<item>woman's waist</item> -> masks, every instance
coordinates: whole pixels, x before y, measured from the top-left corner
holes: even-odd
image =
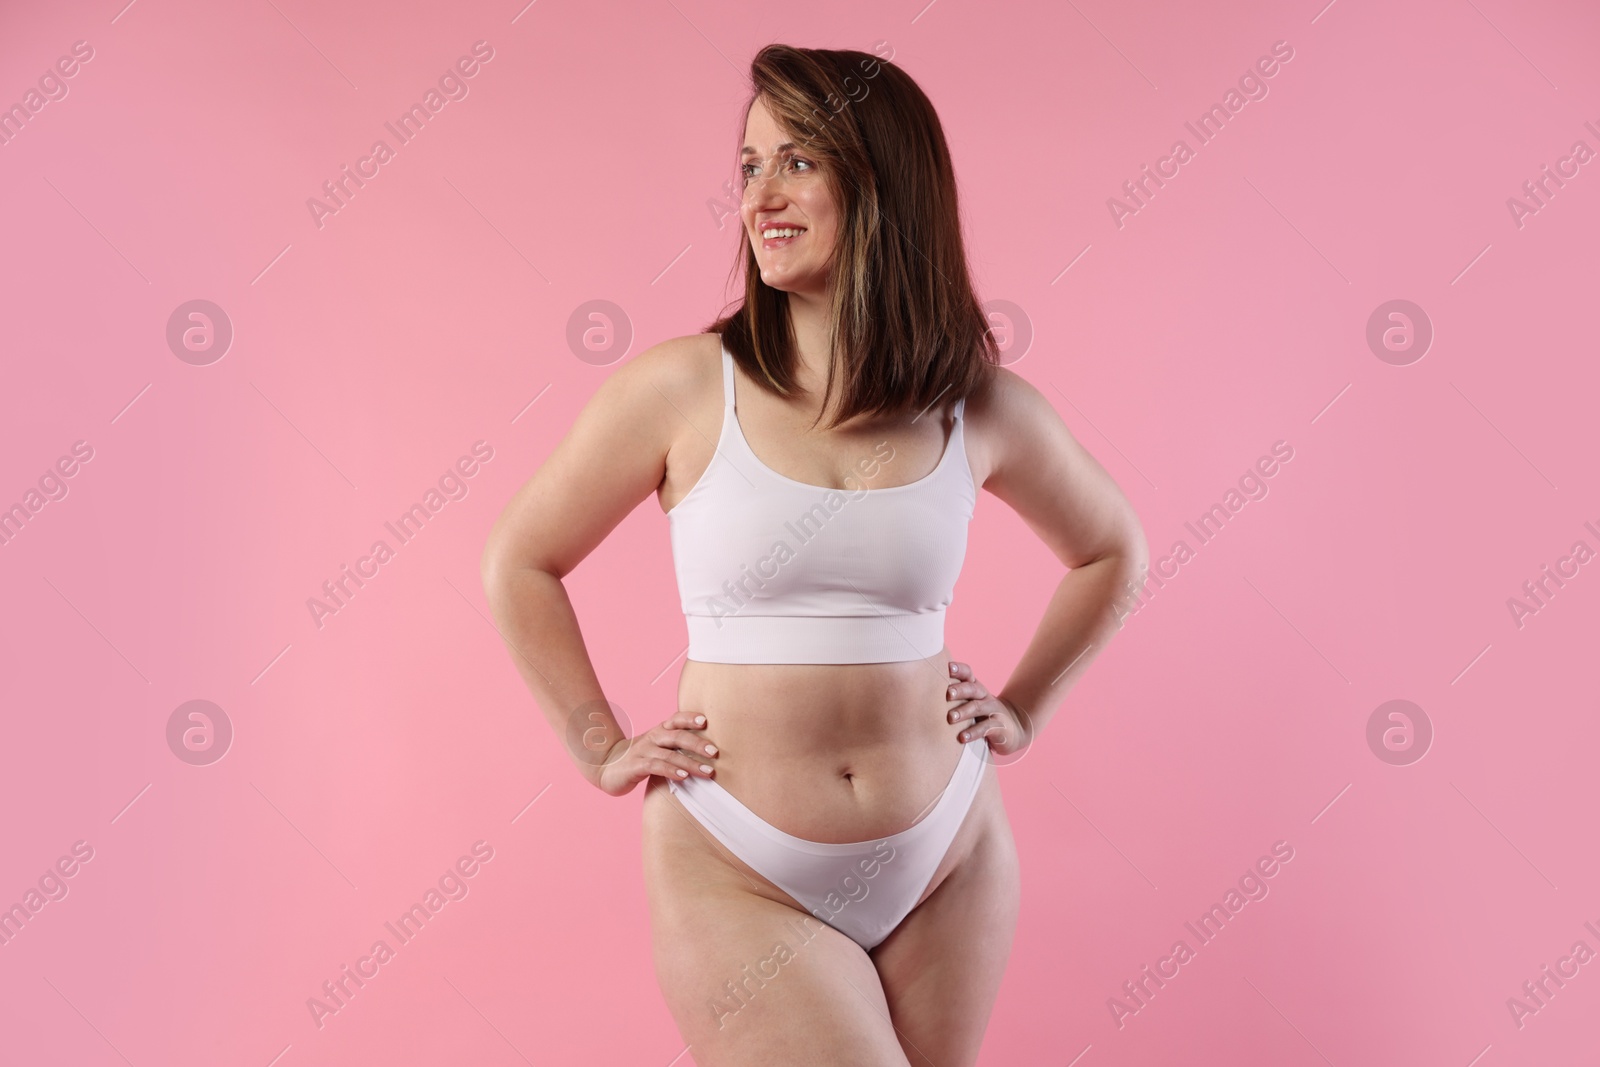
[[[718,750],[713,779],[762,818],[786,832],[818,841],[856,841],[895,832],[914,822],[951,777],[963,749],[946,713],[958,703],[944,699],[949,679],[934,673],[931,660],[863,665],[809,665],[797,673],[788,665],[690,664],[680,686],[680,711],[707,716],[701,732]]]
[[[964,749],[953,728],[939,737],[878,750],[861,750],[844,760],[786,758],[767,751],[741,752],[737,743],[719,747],[720,755],[709,762],[716,768],[711,778],[679,780],[679,788],[720,788],[725,790],[758,817],[785,833],[816,842],[838,843],[870,840],[901,832],[916,823],[930,811],[957,770]]]
[[[706,716],[708,732],[724,733],[727,743],[744,742],[752,754],[762,746],[796,759],[883,756],[898,746],[935,736],[946,722],[945,713],[958,702],[945,699],[950,683],[947,649],[925,660],[853,664],[731,664],[690,661],[685,664],[678,684],[678,711]]]

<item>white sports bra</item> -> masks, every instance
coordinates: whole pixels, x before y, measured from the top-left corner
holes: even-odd
[[[709,466],[687,495],[667,512],[675,572],[689,636],[688,660],[728,663],[856,663],[904,661],[935,656],[943,645],[945,616],[966,551],[968,525],[975,508],[976,488],[964,445],[964,398],[954,404],[954,424],[938,465],[926,476],[907,484],[871,489],[866,486],[896,454],[886,441],[860,459],[844,490],[798,482],[771,470],[752,451],[740,428],[734,402],[734,360],[724,345],[722,363],[725,405],[720,436]]]

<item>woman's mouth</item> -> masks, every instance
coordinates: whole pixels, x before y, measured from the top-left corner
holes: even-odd
[[[766,227],[761,232],[763,240],[762,244],[764,249],[777,249],[786,247],[796,240],[806,232],[805,228],[799,227]]]

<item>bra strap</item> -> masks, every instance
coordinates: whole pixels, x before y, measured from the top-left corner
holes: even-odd
[[[954,416],[958,421],[963,417],[964,409],[965,397],[961,397],[957,400],[953,410]]]
[[[731,354],[724,345],[722,349],[722,365],[725,408],[734,408],[734,363]]]

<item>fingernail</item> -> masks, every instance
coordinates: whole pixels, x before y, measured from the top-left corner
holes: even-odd
[[[714,770],[710,765],[705,764],[701,764],[700,767],[702,771],[709,774]]]
[[[700,716],[696,716],[694,721],[695,721],[697,725],[703,725],[706,721],[704,715]]]
[[[705,747],[705,751],[707,754],[714,755],[716,754],[717,750],[715,746],[708,743]]]
[[[954,661],[948,661],[948,668],[949,672],[952,676],[956,674],[956,665]]]
[[[688,773],[686,770],[679,768],[681,769],[677,769],[677,775],[680,777],[687,777]]]

